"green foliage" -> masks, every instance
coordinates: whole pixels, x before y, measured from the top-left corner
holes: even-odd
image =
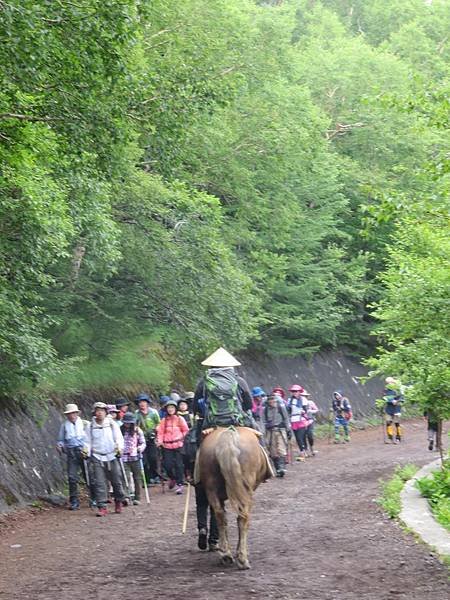
[[[450,460],[448,457],[443,463],[441,469],[434,471],[431,476],[416,480],[416,484],[423,496],[428,499],[429,503],[437,521],[450,531]]]
[[[41,383],[40,389],[48,393],[68,394],[93,391],[94,390],[102,391],[114,389],[118,390],[149,385],[156,390],[166,390],[169,384],[171,372],[169,366],[162,355],[161,350],[155,342],[141,339],[133,339],[127,341],[126,345],[115,347],[105,360],[98,359],[87,362],[74,361],[70,364],[63,364],[59,374],[55,373],[47,380]]]
[[[392,478],[381,483],[382,495],[377,501],[378,503],[389,516],[391,518],[396,518],[400,514],[401,506],[400,494],[404,486],[405,482],[412,478],[418,469],[415,465],[408,464],[403,467],[397,467]]]
[[[449,15],[448,3],[436,0],[429,6],[420,0],[362,2],[290,0],[282,3],[245,0],[187,0],[180,2],[129,0],[11,0],[1,4],[0,29],[0,365],[2,394],[25,393],[51,381],[57,389],[82,389],[144,380],[157,387],[170,376],[166,368],[148,371],[139,359],[132,368],[137,339],[156,340],[185,368],[218,344],[236,350],[251,346],[273,354],[304,355],[341,344],[366,353],[371,319],[381,320],[380,338],[387,344],[375,366],[402,376],[417,396],[448,399],[445,299],[446,224],[448,185],[448,50],[445,40]],[[393,347],[402,360],[386,362]],[[378,302],[374,316],[368,315],[367,304]],[[409,273],[406,285],[399,273]]]

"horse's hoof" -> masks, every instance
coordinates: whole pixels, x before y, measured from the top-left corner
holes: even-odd
[[[236,561],[237,567],[241,570],[247,570],[251,568],[251,566],[248,560],[243,560],[237,559]]]
[[[232,556],[227,554],[220,556],[220,560],[221,564],[225,565],[229,565],[233,564],[234,560]]]

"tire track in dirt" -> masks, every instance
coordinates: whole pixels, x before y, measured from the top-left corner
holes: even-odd
[[[318,444],[319,454],[305,463],[291,465],[284,480],[273,480],[261,486],[257,492],[250,533],[250,556],[252,571],[240,572],[235,567],[225,568],[218,564],[217,555],[198,551],[196,547],[195,507],[191,506],[188,535],[180,535],[184,498],[152,488],[152,505],[125,509],[122,515],[111,514],[105,519],[98,519],[86,508],[74,513],[57,509],[42,512],[14,522],[0,533],[0,598],[26,600],[148,600],[162,596],[174,600],[244,599],[259,598],[331,600],[379,600],[399,598],[411,600],[447,600],[449,593],[447,568],[440,564],[428,548],[383,515],[374,501],[379,494],[379,478],[388,478],[396,465],[411,462],[421,466],[436,456],[426,449],[425,423],[418,421],[405,424],[405,442],[400,445],[383,445],[381,431],[376,429],[354,433],[350,445],[337,446],[322,442]],[[230,512],[231,540],[237,540],[234,519]]]

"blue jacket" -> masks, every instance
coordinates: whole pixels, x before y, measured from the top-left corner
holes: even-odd
[[[384,399],[386,403],[385,410],[386,414],[391,415],[395,415],[401,413],[401,405],[404,400],[402,395],[395,390],[387,388],[384,392]]]

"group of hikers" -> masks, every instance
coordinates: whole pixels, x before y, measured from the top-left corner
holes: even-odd
[[[91,420],[82,420],[77,404],[68,404],[64,412],[66,419],[59,432],[57,447],[66,456],[69,485],[70,510],[76,510],[80,507],[78,484],[81,473],[88,485],[91,506],[97,508],[98,517],[106,516],[111,494],[116,514],[121,512],[124,505],[140,503],[143,489],[149,502],[147,486],[165,483],[179,495],[183,494],[184,485],[189,482],[195,485],[199,537],[198,544],[203,550],[209,545],[212,550],[217,544],[217,529],[214,519],[214,514],[210,514],[209,537],[207,524],[208,502],[205,493],[195,475],[195,457],[203,437],[216,427],[252,427],[272,462],[276,476],[283,477],[286,472],[286,461],[292,462],[294,438],[298,448],[297,462],[316,455],[314,447],[314,426],[319,409],[303,386],[296,384],[289,386],[288,395],[282,387],[276,387],[267,395],[259,385],[250,389],[246,381],[234,371],[241,363],[221,347],[201,363],[208,368],[205,376],[200,379],[194,392],[180,394],[174,391],[167,396],[161,396],[158,404],[150,394],[142,393],[135,398],[136,407],[125,397],[118,399],[115,404],[93,403]],[[386,378],[385,398],[386,431],[389,442],[401,442],[400,416],[403,399],[393,378]],[[349,443],[352,406],[341,390],[333,392],[331,409],[335,443]]]

